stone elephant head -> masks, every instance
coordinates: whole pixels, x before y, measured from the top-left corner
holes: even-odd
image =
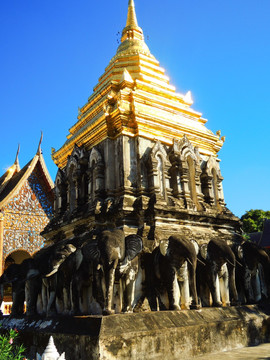
[[[236,276],[237,287],[243,303],[256,303],[260,301],[263,296],[269,298],[270,294],[270,258],[264,249],[252,242],[243,240],[240,244],[235,244],[232,248],[235,254],[238,263],[237,266],[237,278]]]
[[[92,255],[93,255],[92,250],[93,244],[91,236],[85,243],[69,256],[65,260],[59,267],[57,273],[55,274],[56,280],[56,292],[57,312],[68,315],[81,315],[92,314],[97,315],[102,313],[101,307],[104,301],[100,276],[101,270],[98,265],[98,259],[93,260]]]
[[[200,253],[199,258],[206,264],[202,265],[199,265],[198,278],[198,282],[201,282],[200,287],[207,287],[211,294],[213,306],[220,307],[223,305],[238,304],[238,294],[236,289],[235,276],[236,261],[235,256],[229,245],[227,244],[225,240],[217,239],[211,239],[208,244],[203,244],[200,249]],[[220,286],[221,282],[223,286]]]
[[[170,236],[166,247],[162,244],[154,250],[153,254],[154,276],[153,282],[158,295],[165,290],[168,296],[169,310],[180,310],[179,302],[180,302],[179,282],[183,281],[187,283],[183,286],[188,290],[188,295],[184,297],[183,303],[181,298],[181,306],[185,308],[190,305],[184,305],[190,300],[185,298],[189,297],[189,288],[192,298],[191,308],[199,308],[196,285],[196,277],[197,257],[195,248],[192,242],[183,236]]]
[[[55,277],[59,267],[71,253],[77,250],[72,241],[66,240],[45,247],[38,251],[33,257],[31,266],[28,270],[26,277],[27,283],[28,298],[27,307],[27,315],[35,315],[37,311],[37,303],[39,294],[41,298],[42,308],[41,312],[45,312],[49,313],[50,311],[55,312],[55,306],[56,284]]]
[[[12,303],[11,316],[21,316],[24,312],[25,290],[25,284],[27,276],[28,271],[32,268],[34,262],[32,258],[24,260],[21,264],[11,264],[4,272],[0,278],[1,295],[0,296],[2,303],[4,295],[4,285],[9,283],[12,287]]]
[[[136,277],[138,270],[138,256],[141,252],[143,247],[142,238],[138,235],[132,235],[126,236],[122,230],[116,229],[112,230],[105,230],[98,235],[96,241],[91,244],[88,249],[91,259],[102,266],[105,283],[105,302],[103,312],[104,316],[115,312],[112,308],[113,296],[115,281],[122,283],[123,290],[124,301],[123,311],[132,311],[132,303],[134,295],[134,290]]]

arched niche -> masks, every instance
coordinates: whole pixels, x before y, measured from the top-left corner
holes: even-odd
[[[31,258],[31,256],[28,251],[21,249],[20,250],[16,250],[6,255],[4,263],[4,269],[8,267],[9,265],[13,263],[16,264],[20,264],[26,259]]]
[[[56,176],[55,182],[55,186],[54,190],[55,194],[55,198],[54,209],[56,214],[60,214],[60,213],[65,211],[67,206],[67,182],[66,177],[64,173],[61,169],[59,169]]]
[[[219,164],[216,158],[212,156],[210,156],[203,166],[201,176],[202,190],[205,198],[205,202],[211,206],[220,209],[225,206],[224,199],[222,184],[223,178],[220,171]]]
[[[185,135],[180,141],[175,139],[169,157],[172,165],[170,170],[171,176],[171,186],[173,190],[173,195],[178,198],[183,200],[187,208],[201,210],[202,208],[201,204],[203,201],[203,195],[201,189],[201,183],[200,179],[201,171],[201,159],[198,148],[194,147]]]
[[[89,158],[88,183],[88,188],[89,200],[94,201],[96,197],[99,197],[104,190],[104,162],[101,153],[95,148],[94,147],[91,151]]]
[[[169,172],[170,164],[168,158],[167,153],[163,145],[158,141],[157,141],[151,151],[148,160],[148,176],[149,190],[150,194],[155,194],[158,199],[167,201],[169,195],[171,195],[170,180]]]
[[[69,212],[73,212],[76,209],[77,205],[78,192],[77,181],[77,170],[78,166],[77,159],[73,156],[72,155],[69,159],[66,169],[67,185],[67,201]]]

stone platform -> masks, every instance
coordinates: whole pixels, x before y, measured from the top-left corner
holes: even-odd
[[[36,352],[42,353],[47,345],[50,335],[54,336],[54,341],[59,353],[66,352],[66,360],[129,359],[133,360],[154,359],[190,359],[199,355],[259,344],[269,340],[270,321],[267,320],[269,312],[265,309],[255,306],[238,306],[240,307],[217,308],[204,308],[200,310],[170,311],[111,315],[106,317],[98,316],[91,316],[68,318],[61,317],[46,319],[31,318],[33,319],[3,317],[0,321],[2,329],[13,327],[19,330],[23,342],[28,350],[28,355],[32,359]]]

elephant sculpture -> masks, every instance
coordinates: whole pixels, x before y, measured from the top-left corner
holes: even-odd
[[[24,303],[26,299],[25,289],[25,285],[27,274],[33,266],[33,259],[29,258],[24,260],[21,264],[11,264],[4,272],[0,278],[1,294],[2,301],[4,296],[4,285],[10,283],[12,287],[12,303],[11,316],[19,316],[23,315],[24,311]]]
[[[56,285],[56,296],[57,312],[66,315],[95,314],[101,314],[101,307],[103,303],[101,294],[102,290],[100,271],[97,261],[93,261],[91,251],[93,244],[90,240],[65,259],[65,261],[60,265],[56,274],[52,277],[51,281],[52,285]],[[96,311],[91,309],[92,303],[97,301],[101,304]],[[90,254],[88,249],[90,245]]]
[[[235,256],[229,245],[228,246],[225,240],[217,239],[212,239],[207,245],[203,244],[200,249],[200,255],[198,255],[201,262],[198,267],[197,276],[197,281],[199,285],[199,292],[202,303],[208,307],[210,304],[210,293],[212,300],[212,306],[218,307],[238,304],[238,294],[236,289],[235,276],[236,261]]]
[[[270,259],[265,251],[253,243],[246,241],[229,246],[225,240],[213,239],[208,243],[200,246],[194,241],[180,235],[170,236],[168,240],[162,240],[152,253],[143,252],[142,238],[138,235],[125,235],[121,229],[87,232],[79,236],[44,247],[31,258],[25,260],[20,264],[11,264],[0,278],[0,306],[3,300],[3,286],[11,282],[13,299],[12,316],[21,316],[24,312],[24,302],[26,301],[26,315],[30,316],[40,314],[52,315],[56,313],[65,315],[100,314],[108,315],[117,312],[140,311],[140,307],[147,297],[151,310],[176,310],[192,308],[199,309],[201,300],[202,306],[226,306],[238,304],[239,296],[246,303],[259,302],[264,296],[270,298]]]
[[[157,298],[159,299],[160,309],[165,309],[166,305],[162,299],[162,295],[166,294],[168,299],[168,306],[169,310],[180,310],[180,295],[179,281],[183,282],[182,292],[183,291],[181,302],[182,308],[189,308],[187,307],[198,309],[199,307],[196,285],[196,277],[197,257],[195,248],[192,242],[181,236],[169,236],[168,245],[165,249],[160,246],[155,249],[153,253],[153,266],[152,277],[149,282],[149,286],[154,285]],[[151,310],[157,310],[157,305],[154,301],[152,296],[150,307],[151,305]],[[191,305],[189,307],[189,288],[192,299]]]
[[[97,241],[91,242],[91,241],[84,244],[77,255],[76,268],[72,276],[71,283],[71,294],[72,312],[74,315],[85,314],[89,314],[98,315],[102,314],[102,309],[104,309],[105,293],[105,284],[103,280],[103,272],[100,266],[98,257],[93,256],[93,246],[97,247]]]
[[[266,251],[257,245],[249,241],[242,241],[242,244],[234,244],[232,248],[235,254],[238,264],[237,263],[236,282],[237,286],[242,302],[250,304],[259,302],[264,297],[269,299],[270,293],[270,283],[269,279],[270,273],[270,259]]]
[[[37,314],[37,304],[40,303],[40,312],[48,314],[50,311],[55,312],[55,283],[54,281],[55,275],[59,267],[69,255],[75,251],[76,247],[69,241],[61,241],[61,242],[50,245],[43,248],[36,253],[31,260],[31,265],[28,269],[25,278],[27,294],[27,302],[26,306],[27,310],[26,315],[31,316]]]
[[[126,236],[122,230],[116,229],[112,230],[105,230],[98,235],[96,241],[89,245],[88,249],[89,255],[93,262],[100,265],[104,274],[105,286],[105,296],[103,314],[108,315],[114,313],[114,309],[112,309],[112,305],[114,298],[114,293],[116,289],[116,285],[119,285],[119,289],[118,293],[120,297],[119,301],[119,311],[129,312],[133,311],[133,305],[135,284],[136,276],[138,272],[138,256],[141,252],[143,247],[142,238],[138,235],[130,235]],[[124,298],[122,300],[122,294]]]
[[[42,292],[43,314],[44,312],[48,315],[53,315],[57,313],[56,306],[56,302],[57,276],[59,268],[68,258],[71,255],[76,251],[76,242],[74,245],[74,241],[68,240],[70,241],[65,241],[54,244],[51,248],[47,250],[47,254],[40,254],[37,257],[37,265],[42,262],[44,266],[36,266],[39,273],[39,276],[42,280]],[[42,260],[47,257],[48,261],[47,267]]]
[[[24,312],[24,302],[26,302],[27,315],[37,315],[37,306],[42,301],[45,307],[51,306],[53,301],[53,295],[47,299],[46,298],[44,289],[41,297],[42,285],[43,282],[47,283],[46,276],[51,276],[56,273],[60,265],[70,253],[71,253],[77,249],[72,244],[65,242],[59,242],[61,243],[51,245],[43,248],[34,255],[33,258],[26,259],[20,264],[11,264],[4,272],[0,278],[0,282],[2,289],[4,284],[11,283],[12,287],[12,301],[13,303],[11,311],[11,316],[21,316]],[[39,297],[41,301],[37,301]]]

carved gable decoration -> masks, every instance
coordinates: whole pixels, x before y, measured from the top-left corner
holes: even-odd
[[[103,160],[101,155],[99,151],[95,148],[93,148],[90,155],[89,160],[90,168],[92,165],[94,161],[95,164],[99,163],[103,163]]]
[[[65,168],[65,172],[68,177],[70,174],[70,170],[72,167],[74,172],[74,169],[78,169],[81,165],[87,165],[87,151],[83,148],[85,147],[79,147],[79,146],[75,144],[72,154],[68,157],[68,161],[66,166]]]
[[[59,184],[63,183],[66,179],[66,177],[64,171],[60,169],[58,169],[55,180],[55,184]]]
[[[161,156],[163,159],[163,161],[166,161],[167,157],[167,153],[165,149],[161,143],[159,142],[161,141],[157,141],[152,150],[150,154],[151,159],[152,161],[156,159],[157,159],[158,156]]]
[[[188,139],[186,135],[184,135],[184,137],[180,140],[178,140],[174,139],[173,148],[171,153],[175,156],[173,157],[179,157],[179,158],[183,163],[189,156],[197,163],[195,164],[199,164],[201,160],[199,152],[197,147],[193,148],[195,147],[192,144]]]
[[[201,169],[200,165],[202,160],[200,156],[198,148],[193,146],[185,134],[180,141],[175,139],[174,140],[173,146],[169,156],[172,164],[171,170],[171,182],[174,196],[184,200],[185,204],[188,209],[201,210],[201,204],[203,201],[203,195],[201,191],[201,183],[200,181]]]
[[[70,171],[72,170],[72,174],[76,168],[77,170],[78,165],[78,161],[79,157],[77,152],[76,145],[72,153],[69,157],[66,168],[66,175],[69,176],[71,175]]]
[[[202,188],[205,198],[205,201],[211,205],[212,207],[216,207],[220,209],[225,206],[224,199],[222,184],[223,177],[222,177],[218,161],[211,155],[208,160],[204,163],[202,172],[201,176]]]
[[[14,195],[7,204],[3,207],[4,219],[3,244],[3,251],[4,259],[9,254],[15,250],[24,250],[31,254],[32,254],[41,248],[44,243],[44,238],[40,234],[52,217],[53,213],[52,203],[48,199],[47,195],[39,181],[37,175],[33,172],[28,179],[20,189],[18,193]]]
[[[222,178],[222,177],[220,169],[219,164],[216,159],[212,156],[210,156],[208,160],[206,162],[204,166],[203,171],[204,172],[208,175],[206,176],[212,176],[212,172],[214,168],[215,170],[217,175],[221,180]]]
[[[84,157],[85,153],[84,147],[79,147],[76,143],[75,145],[73,151],[71,155],[74,158],[78,161]]]

